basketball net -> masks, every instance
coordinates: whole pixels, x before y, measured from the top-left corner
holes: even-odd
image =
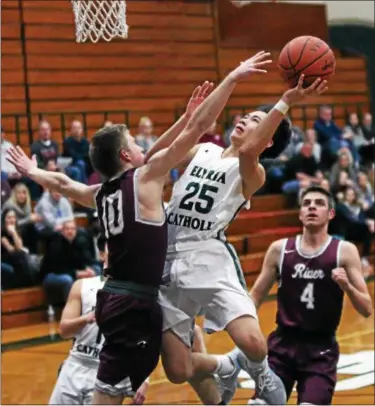
[[[72,2],[75,19],[76,35],[76,42],[81,43],[88,41],[95,43],[101,39],[108,42],[117,37],[125,39],[128,37],[128,27],[126,23],[126,4],[125,0],[71,0]]]

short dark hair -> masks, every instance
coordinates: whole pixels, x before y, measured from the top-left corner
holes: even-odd
[[[301,193],[300,199],[301,203],[302,201],[307,194],[312,193],[320,193],[327,197],[329,208],[331,209],[335,207],[334,199],[331,193],[325,189],[319,186],[311,186],[307,188]]]
[[[290,119],[286,116],[279,125],[273,137],[273,145],[270,147],[265,149],[260,156],[260,159],[269,158],[267,159],[273,158],[277,158],[285,149],[289,143],[291,138],[292,132],[291,128],[292,128]],[[264,112],[268,114],[272,109],[274,105],[269,104],[267,105],[263,105],[258,107],[255,111],[260,111]]]
[[[104,234],[102,233],[100,233],[97,239],[97,247],[98,251],[103,252],[105,251],[106,239]]]
[[[123,167],[123,164],[120,158],[120,150],[127,147],[126,133],[127,129],[126,125],[110,125],[102,128],[95,133],[91,141],[89,154],[91,163],[95,170],[106,179],[109,179],[119,173]]]

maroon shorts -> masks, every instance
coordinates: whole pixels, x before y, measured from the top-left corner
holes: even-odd
[[[95,315],[100,332],[104,335],[105,341],[99,357],[100,361],[96,385],[97,389],[115,396],[120,394],[127,395],[136,392],[145,379],[151,374],[158,364],[161,348],[162,324],[162,313],[159,305],[156,300],[144,300],[130,295],[113,293],[100,289],[97,294],[97,301]]]
[[[331,404],[337,379],[336,375],[339,355],[339,348],[336,339],[331,336],[324,337],[307,333],[300,334],[295,332],[276,331],[271,333],[268,339],[268,361],[271,368],[280,378],[283,382],[287,393],[287,397],[289,398],[295,382],[297,382],[298,403],[309,403],[317,405],[324,405]]]

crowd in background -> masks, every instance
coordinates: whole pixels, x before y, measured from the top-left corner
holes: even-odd
[[[49,304],[64,303],[75,279],[97,275],[101,272],[101,264],[96,247],[95,240],[100,232],[95,212],[77,206],[59,193],[44,190],[29,179],[22,177],[6,159],[6,152],[12,145],[6,138],[6,133],[2,127],[1,132],[1,233],[1,257],[2,289],[7,289],[43,284]],[[319,116],[313,127],[304,132],[299,128],[293,127],[291,141],[285,151],[275,160],[263,162],[267,171],[267,181],[260,193],[285,193],[293,205],[298,204],[298,197],[305,187],[316,184],[330,190],[336,199],[336,218],[331,224],[330,232],[339,237],[362,243],[362,260],[365,275],[368,265],[367,259],[375,233],[374,178],[374,145],[375,137],[371,114],[364,114],[361,118],[355,113],[350,114],[346,127],[341,128],[335,123],[330,106],[321,106]],[[31,153],[37,157],[38,166],[49,171],[62,171],[76,181],[89,184],[99,183],[102,179],[93,170],[89,161],[89,142],[84,136],[82,123],[76,120],[72,122],[61,152],[58,144],[52,138],[52,128],[48,121],[43,120],[39,124],[37,138],[31,146]],[[212,142],[225,148],[230,142],[230,134],[241,118],[237,114],[221,135],[215,122],[199,142]],[[134,140],[146,151],[153,145],[157,138],[153,131],[152,121],[147,117],[142,117]],[[180,175],[177,169],[170,172],[170,183],[175,182]],[[81,216],[88,217],[88,227],[77,227]]]

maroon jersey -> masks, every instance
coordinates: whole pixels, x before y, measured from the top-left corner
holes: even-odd
[[[106,236],[108,248],[108,275],[117,280],[128,281],[158,287],[160,284],[164,266],[167,248],[167,224],[165,220],[160,223],[141,220],[138,213],[137,186],[137,172],[135,168],[125,172],[118,177],[103,184],[96,196],[96,201],[99,219]],[[163,205],[162,198],[160,204]]]
[[[300,247],[301,235],[295,238],[287,239],[281,254],[279,269],[279,285],[277,297],[278,306],[277,317],[277,325],[282,328],[294,328],[302,331],[334,334],[340,322],[343,304],[343,292],[338,285],[331,279],[332,270],[338,267],[340,240],[330,237],[326,244],[314,255],[307,255],[302,253]]]

